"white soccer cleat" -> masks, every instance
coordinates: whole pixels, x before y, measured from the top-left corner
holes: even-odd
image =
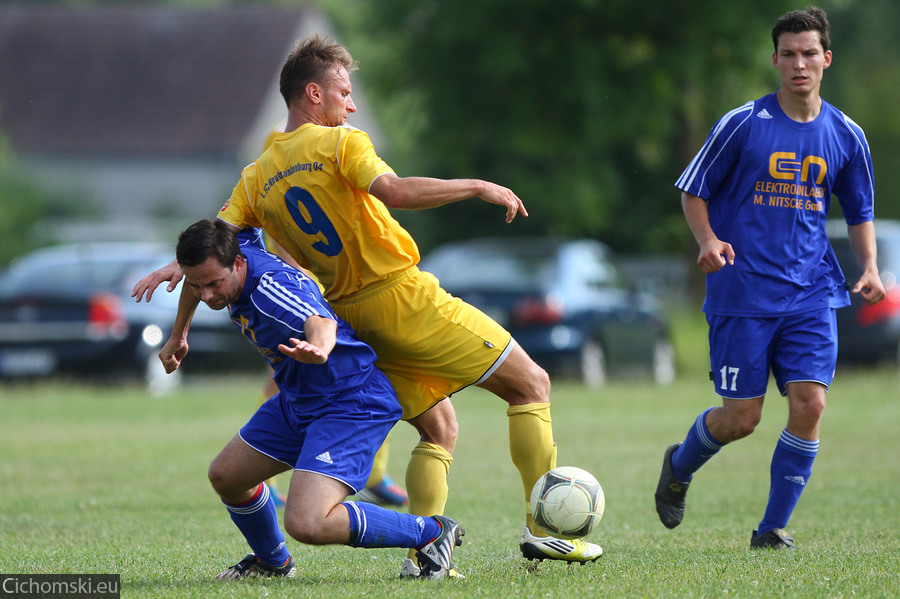
[[[421,571],[417,564],[410,558],[406,558],[403,563],[400,571],[399,578],[403,579],[412,578],[419,578]]]
[[[582,564],[595,561],[603,555],[603,549],[598,545],[578,539],[572,540],[565,540],[552,537],[535,537],[526,525],[520,544],[520,548],[524,557],[530,560],[558,560],[570,563],[578,563]]]

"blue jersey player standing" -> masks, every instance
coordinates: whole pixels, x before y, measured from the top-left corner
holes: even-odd
[[[873,207],[873,168],[863,129],[819,96],[823,71],[831,65],[830,28],[824,11],[812,7],[779,17],[771,34],[774,44],[773,64],[781,76],[781,89],[727,113],[715,125],[702,148],[678,180],[685,218],[700,248],[697,264],[707,275],[704,308],[709,326],[711,378],[723,404],[702,412],[690,428],[684,441],[667,448],[655,497],[658,515],[665,526],[675,529],[684,517],[686,493],[693,474],[725,445],[751,434],[760,420],[770,371],[789,404],[789,416],[772,456],[769,499],[763,518],[751,537],[750,548],[794,548],[793,539],[784,530],[810,476],[819,445],[819,427],[837,358],[835,309],[849,304],[848,289],[873,304],[883,299],[884,289],[877,270]],[[862,276],[850,285],[845,280],[826,236],[826,219],[833,193],[839,200]]]
[[[344,500],[365,486],[375,453],[403,412],[388,378],[374,366],[376,355],[326,304],[315,281],[254,244],[253,229],[240,233],[245,243],[239,244],[238,234],[221,221],[202,220],[192,225],[180,235],[175,253],[189,288],[212,309],[228,308],[233,322],[273,368],[279,393],[264,403],[213,461],[209,469],[209,479],[253,553],[217,576],[220,580],[253,576],[294,576],[295,566],[278,523],[274,501],[264,480],[289,469],[294,468],[284,513],[284,529],[296,540],[310,544],[343,544],[364,548],[397,547],[416,549],[426,577],[446,578],[453,567],[451,556],[464,531],[452,520],[443,516],[423,517],[393,511],[375,505]],[[188,350],[186,345],[163,360],[168,373],[177,368]]]

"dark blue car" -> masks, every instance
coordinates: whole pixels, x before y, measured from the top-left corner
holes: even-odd
[[[671,383],[675,374],[675,360],[665,311],[653,296],[633,290],[614,263],[609,248],[596,240],[558,240],[546,238],[489,238],[460,241],[439,246],[424,259],[419,267],[434,274],[448,292],[477,307],[508,329],[530,356],[553,375],[574,376],[590,386],[599,386],[610,375],[647,377],[661,384]]]
[[[164,285],[157,289],[150,303],[137,303],[130,296],[133,286],[142,276],[171,261],[174,248],[165,245],[129,242],[71,244],[40,249],[15,260],[0,278],[0,381],[26,380],[60,375],[82,379],[131,379],[143,381],[152,393],[163,393],[180,384],[182,372],[227,372],[236,369],[265,372],[265,363],[233,326],[226,311],[213,311],[201,303],[195,313],[189,337],[189,353],[179,370],[167,376],[157,356],[169,336],[175,316],[180,289],[168,294]]]

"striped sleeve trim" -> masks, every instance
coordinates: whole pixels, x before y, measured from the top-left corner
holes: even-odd
[[[870,161],[870,150],[866,139],[862,129],[855,121],[842,112],[843,119],[845,124],[848,128],[858,144],[865,163],[867,176],[870,189],[874,197],[874,181],[872,177],[873,170]]]
[[[719,120],[703,146],[676,183],[677,188],[687,191],[691,189],[703,189],[706,173],[710,166],[714,164],[734,135],[747,120],[752,117],[755,103],[751,101],[729,112]],[[710,158],[710,153],[717,148],[715,155]],[[699,186],[694,182],[700,177]]]
[[[266,273],[261,278],[256,292],[272,304],[272,306],[262,306],[258,304],[256,298],[252,300],[257,309],[267,314],[280,323],[288,327],[296,330],[296,322],[286,322],[285,316],[290,315],[303,322],[311,316],[321,316],[315,306],[274,278],[271,273]],[[283,311],[281,318],[271,313],[274,305]]]

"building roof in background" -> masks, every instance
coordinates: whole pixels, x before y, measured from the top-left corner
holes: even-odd
[[[96,5],[88,6],[0,4],[0,135],[6,135],[16,152],[50,155],[87,155],[126,156],[233,155],[240,151],[266,100],[277,91],[278,72],[305,19],[316,22],[320,13],[310,7],[232,6],[198,10],[162,5]]]

